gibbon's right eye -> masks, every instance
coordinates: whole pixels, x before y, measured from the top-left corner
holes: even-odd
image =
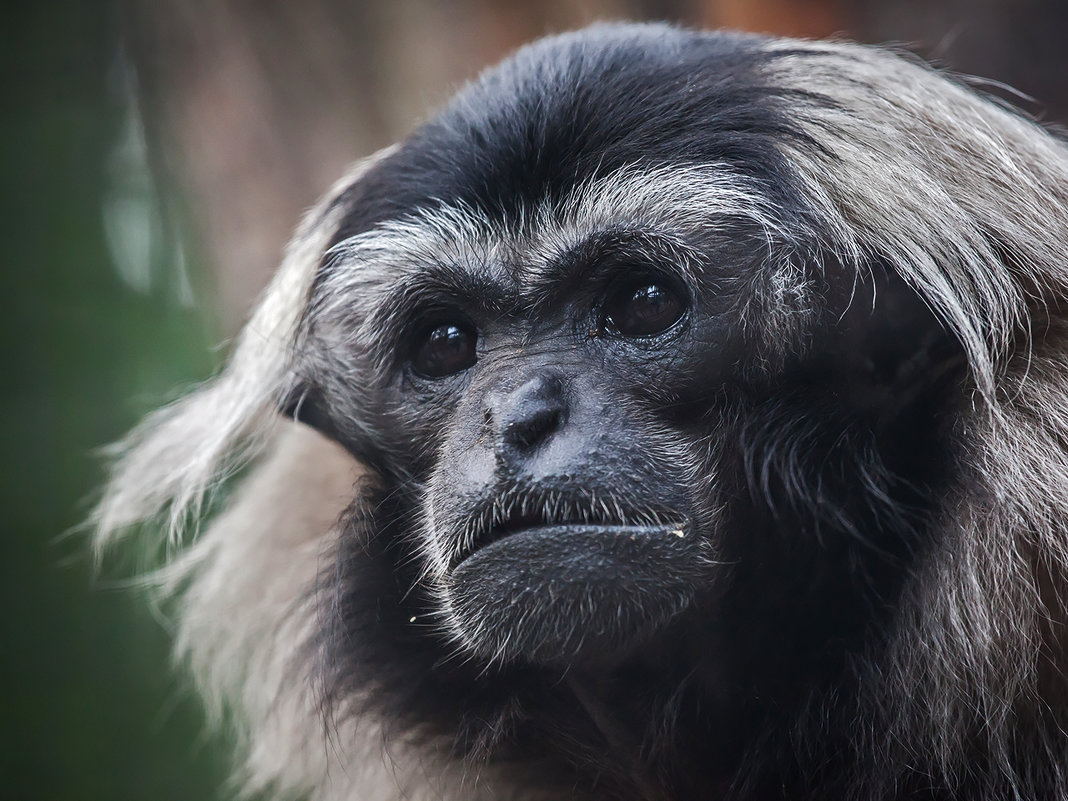
[[[411,361],[412,368],[416,374],[426,378],[436,379],[457,373],[469,368],[476,362],[477,331],[467,321],[447,321],[438,323],[425,330],[417,337]]]
[[[675,288],[670,280],[653,276],[642,280],[625,283],[610,295],[605,305],[602,327],[606,331],[626,337],[646,337],[658,334],[670,328],[681,319],[688,308],[684,294]]]

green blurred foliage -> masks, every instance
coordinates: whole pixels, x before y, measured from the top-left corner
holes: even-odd
[[[92,573],[85,534],[60,537],[85,518],[93,491],[103,479],[103,461],[93,451],[118,437],[161,398],[212,371],[211,326],[204,314],[182,308],[167,283],[141,294],[122,282],[109,257],[101,206],[109,185],[108,157],[122,133],[126,111],[115,91],[114,70],[120,51],[114,3],[69,1],[8,7],[0,33],[0,194],[3,262],[0,268],[0,466],[0,537],[0,798],[21,801],[210,799],[220,796],[224,761],[221,744],[204,736],[202,714],[186,683],[168,664],[169,635],[138,592],[116,588]]]

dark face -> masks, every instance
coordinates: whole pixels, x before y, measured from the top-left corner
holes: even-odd
[[[427,459],[413,459],[424,487],[422,534],[449,629],[466,648],[487,659],[557,662],[610,658],[639,641],[689,605],[714,572],[714,547],[708,536],[713,517],[706,488],[695,487],[689,477],[701,471],[701,458],[677,417],[693,375],[707,359],[701,344],[713,328],[670,265],[620,264],[617,252],[608,264],[572,259],[568,278],[583,276],[582,284],[534,314],[524,314],[517,302],[515,313],[489,318],[461,299],[430,314],[414,313],[425,324],[416,328],[391,395]]]
[[[439,263],[392,284],[380,307],[389,311],[375,320],[383,368],[367,381],[375,386],[377,466],[404,488],[425,577],[447,631],[463,648],[487,660],[569,664],[619,659],[714,587],[717,570],[714,532],[720,503],[706,439],[719,423],[710,414],[736,343],[736,294],[711,291],[720,279],[713,264],[738,256],[706,235],[701,248],[650,232],[616,227],[580,235],[566,247],[539,252],[520,236],[500,234],[493,249],[510,254],[488,263],[469,252],[444,269]],[[361,435],[353,432],[345,444],[368,459]],[[540,266],[529,273],[516,266],[535,262]],[[341,399],[346,390],[335,386],[328,395]]]
[[[754,656],[774,642],[798,664],[824,672],[828,643],[847,648],[880,609],[887,609],[923,532],[917,524],[940,477],[944,408],[960,350],[909,286],[875,264],[847,270],[819,246],[826,240],[769,141],[791,133],[768,88],[745,84],[753,40],[696,40],[685,82],[675,53],[661,65],[605,51],[604,75],[556,69],[576,52],[550,53],[555,87],[529,80],[523,59],[474,89],[380,164],[340,200],[347,210],[336,247],[320,271],[307,316],[306,390],[297,416],[321,428],[374,468],[383,485],[367,561],[381,578],[346,578],[352,613],[392,650],[409,648],[445,681],[456,649],[479,665],[591,666],[620,665],[671,626],[748,681]],[[635,63],[665,105],[661,117],[634,109],[631,83],[608,80]],[[631,115],[624,127],[611,122],[620,109]]]

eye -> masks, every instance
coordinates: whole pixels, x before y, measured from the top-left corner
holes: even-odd
[[[627,284],[609,296],[604,307],[603,326],[606,331],[629,337],[641,337],[654,335],[666,330],[676,323],[684,313],[687,305],[681,293],[669,281],[653,278]]]
[[[472,366],[476,360],[477,331],[469,323],[456,321],[439,323],[427,329],[417,338],[411,361],[413,370],[419,375],[429,378],[439,378],[465,370]]]

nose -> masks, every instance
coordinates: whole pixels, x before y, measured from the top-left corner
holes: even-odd
[[[553,372],[544,372],[526,380],[517,387],[504,393],[492,392],[487,395],[485,417],[493,432],[497,450],[500,455],[521,455],[534,450],[547,441],[566,424],[568,409],[565,383],[559,375]]]

